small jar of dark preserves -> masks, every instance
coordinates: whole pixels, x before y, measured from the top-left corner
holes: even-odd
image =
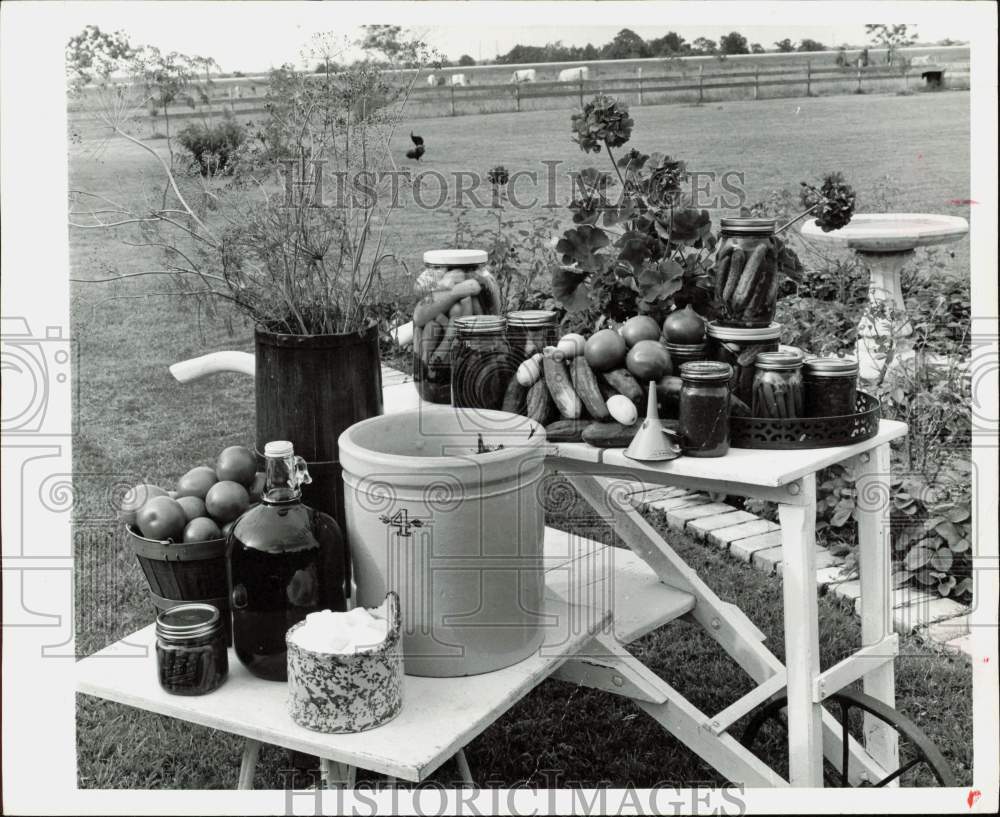
[[[159,685],[170,694],[191,696],[211,693],[223,683],[228,673],[228,657],[225,634],[219,610],[210,604],[193,603],[176,606],[159,614],[156,621],[156,648]]]
[[[541,353],[548,346],[555,346],[558,341],[558,314],[550,310],[524,310],[507,313],[507,337],[515,367],[536,353]]]
[[[452,405],[461,408],[501,409],[506,388],[516,369],[506,335],[506,322],[503,317],[482,315],[463,317],[455,319],[457,334],[452,350],[451,371],[451,385]]]
[[[729,411],[731,366],[725,363],[710,361],[695,361],[682,364],[680,371],[682,386],[679,401],[679,428],[683,453],[688,456],[699,457],[722,457],[729,451]]]
[[[806,360],[803,366],[804,417],[842,416],[852,414],[856,412],[856,396],[859,365],[856,359],[832,357],[817,357]]]
[[[780,351],[757,354],[755,365],[756,369],[753,384],[752,413],[754,417],[769,418],[799,418],[804,416],[804,403],[802,368],[802,357],[797,353]]]

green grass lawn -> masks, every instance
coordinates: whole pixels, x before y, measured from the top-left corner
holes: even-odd
[[[73,287],[72,334],[78,349],[76,434],[73,451],[79,494],[96,495],[111,481],[132,483],[145,480],[167,485],[195,464],[211,462],[222,447],[253,442],[253,387],[248,379],[229,375],[181,387],[166,371],[171,363],[217,349],[251,349],[251,328],[221,316],[210,319],[179,300],[154,293],[164,287],[147,278],[124,283]],[[969,99],[965,92],[910,96],[834,97],[637,108],[633,145],[685,158],[692,170],[744,170],[750,201],[776,186],[792,188],[824,171],[840,168],[864,196],[885,175],[899,188],[892,208],[967,216],[967,208],[948,202],[969,197]],[[476,779],[513,784],[545,769],[560,768],[568,781],[647,785],[657,781],[716,780],[717,776],[630,705],[607,696],[550,681],[530,696],[469,747]],[[227,787],[235,784],[239,742],[224,735],[80,696],[78,709],[79,785],[89,787]],[[542,111],[415,122],[427,143],[426,167],[447,174],[457,170],[485,171],[493,166],[543,171],[542,160],[565,162],[557,187],[566,201],[566,171],[605,160],[605,156],[584,157],[569,139],[569,113]],[[109,528],[103,535],[76,538],[78,652],[89,653],[150,622],[152,610],[141,575],[119,532]],[[940,656],[907,639],[898,666],[899,707],[931,733],[964,781],[971,778],[971,678],[965,660]],[[649,664],[706,711],[721,709],[749,687],[749,681],[701,634],[687,624],[675,624],[634,647]],[[766,634],[772,650],[781,655],[780,585],[735,565],[702,546],[671,534],[681,551],[723,597],[740,605]],[[69,187],[119,197],[159,184],[149,155],[115,142],[96,155],[91,144],[72,150]],[[110,270],[139,272],[155,265],[147,250],[125,246],[101,231],[70,230],[70,251],[74,277],[101,278]],[[449,214],[409,206],[393,216],[394,248],[415,269],[424,249],[445,246],[455,227]],[[824,599],[821,610],[825,665],[840,658],[859,637],[855,619]],[[269,749],[261,758],[262,782],[277,786],[284,753]],[[964,241],[955,249],[954,273],[968,276],[968,249]],[[395,137],[400,161],[408,143],[409,122]],[[627,718],[629,732],[614,728]]]

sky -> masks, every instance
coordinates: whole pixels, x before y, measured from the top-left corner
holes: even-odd
[[[258,72],[289,62],[299,65],[303,48],[317,32],[333,31],[353,41],[364,22],[405,24],[453,60],[466,53],[478,60],[492,59],[517,44],[540,45],[560,39],[566,45],[603,44],[626,26],[648,40],[674,30],[690,42],[702,35],[714,39],[735,29],[768,48],[785,37],[797,41],[807,37],[832,45],[866,43],[864,22],[916,22],[921,41],[970,38],[955,15],[942,12],[935,3],[909,4],[886,17],[882,10],[897,4],[846,3],[842,4],[808,3],[527,3],[291,3],[53,2],[54,20],[67,31],[67,38],[91,23],[105,30],[122,29],[136,45],[146,44],[194,55],[213,57],[224,71]],[[509,25],[510,20],[530,16],[535,25]],[[574,26],[565,24],[567,6],[573,7]],[[817,17],[838,21],[833,25],[816,25]]]

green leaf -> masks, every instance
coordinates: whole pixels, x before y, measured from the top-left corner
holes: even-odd
[[[949,576],[938,583],[938,592],[943,596],[949,596],[951,592],[956,585],[957,582],[954,576]]]
[[[683,282],[683,275],[684,271],[681,265],[669,259],[664,259],[656,264],[648,264],[643,267],[638,279],[640,290],[644,298],[649,301],[663,300],[672,296],[681,289]]]
[[[951,551],[955,553],[961,553],[965,552],[969,549],[971,544],[969,539],[963,538],[957,542],[948,544]]]
[[[967,593],[972,593],[973,585],[971,578],[966,577],[958,581],[954,589],[954,596],[958,597]]]
[[[586,276],[582,273],[577,273],[572,270],[563,268],[558,268],[552,272],[551,281],[552,296],[568,311],[577,312],[586,310],[589,304],[589,288],[584,280]]]
[[[911,575],[908,571],[902,570],[898,570],[893,572],[891,579],[893,588],[896,589],[906,584],[909,580]]]
[[[965,505],[963,506],[958,506],[947,514],[951,522],[956,523],[961,523],[971,519],[971,510],[969,506]]]
[[[945,521],[938,525],[934,528],[935,532],[943,538],[949,545],[954,543],[963,538],[961,530],[951,521]]]
[[[694,243],[706,236],[711,229],[711,220],[707,210],[697,210],[688,208],[681,210],[672,210],[667,214],[658,216],[656,222],[656,231],[664,239],[675,243],[686,244]]]
[[[951,569],[954,561],[953,555],[950,549],[946,548],[939,548],[934,554],[930,561],[931,566],[938,570],[945,572]]]
[[[577,265],[583,272],[598,272],[604,268],[604,262],[595,254],[611,243],[606,233],[599,228],[587,225],[565,231],[562,237],[557,244],[556,249],[562,256],[563,265]]]
[[[912,571],[918,570],[926,565],[934,555],[934,551],[930,548],[922,546],[918,546],[910,550],[905,556],[904,563],[907,568]]]
[[[830,524],[834,527],[841,527],[850,519],[853,509],[853,505],[849,505],[841,504],[836,510],[830,520]]]

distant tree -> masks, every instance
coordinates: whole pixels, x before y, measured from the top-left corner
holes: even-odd
[[[370,24],[362,26],[363,36],[355,42],[363,50],[376,62],[398,68],[414,68],[429,64],[440,68],[446,61],[441,54],[404,28],[398,25]]]
[[[459,57],[458,64],[459,66],[464,67],[475,66],[476,62],[473,57],[467,54],[464,54]]]
[[[631,29],[626,28],[619,31],[611,41],[602,50],[602,58],[607,59],[632,59],[650,57],[650,50],[645,41]]]
[[[778,52],[784,53],[795,52],[795,46],[789,38],[786,38],[780,41],[776,41],[774,44],[776,47]]]
[[[748,40],[738,32],[734,31],[720,38],[719,43],[719,49],[721,53],[726,55],[743,54],[749,53]]]
[[[112,33],[103,32],[97,25],[87,25],[81,33],[71,38],[66,45],[65,62],[67,78],[73,91],[78,90],[90,83],[107,81],[113,73],[124,69],[129,62],[135,58],[138,52],[130,43],[126,35],[119,30]]]
[[[665,36],[648,41],[648,45],[652,56],[672,56],[686,53],[690,51],[690,46],[686,43],[684,38],[674,32],[668,32]]]
[[[825,45],[815,40],[807,38],[804,38],[800,43],[797,49],[800,52],[819,52],[828,50]]]
[[[893,64],[897,49],[914,44],[917,39],[916,31],[910,32],[906,24],[891,25],[877,24],[869,24],[864,27],[871,42],[876,45],[886,49],[886,64]]]
[[[582,50],[580,56],[580,60],[587,60],[591,61],[600,59],[600,53],[599,49],[589,42]]]
[[[765,53],[765,49],[763,47],[760,43],[752,43],[750,46],[750,52],[753,54],[761,54]]]
[[[698,37],[692,44],[694,52],[700,54],[713,55],[718,51],[716,41],[705,37]]]

